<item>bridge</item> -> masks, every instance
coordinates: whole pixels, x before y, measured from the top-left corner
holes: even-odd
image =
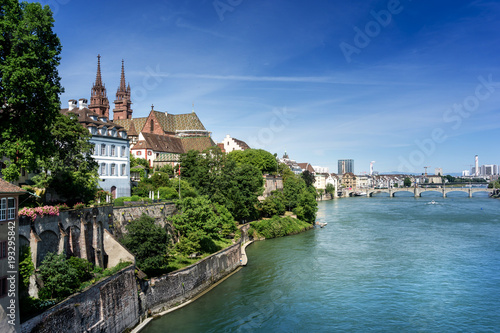
[[[390,197],[394,197],[395,193],[403,192],[412,193],[416,197],[421,197],[421,194],[425,192],[437,192],[442,194],[443,198],[446,198],[448,193],[455,192],[462,192],[467,193],[470,198],[472,198],[473,194],[479,192],[491,194],[494,189],[484,188],[456,187],[409,187],[405,188],[387,188],[383,189],[375,188],[351,189],[342,189],[342,197],[349,197],[358,195],[362,195],[366,194],[366,196],[371,197],[375,194],[382,193],[388,193]]]

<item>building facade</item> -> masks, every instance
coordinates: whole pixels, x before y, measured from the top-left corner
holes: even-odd
[[[15,332],[14,327],[7,322],[11,319],[7,316],[12,310],[8,308],[13,300],[15,305],[14,312],[17,319],[16,324],[19,324],[18,291],[15,280],[9,279],[13,274],[9,272],[17,270],[18,265],[15,253],[10,254],[12,247],[9,243],[9,240],[13,242],[15,247],[19,246],[18,235],[18,212],[19,196],[27,192],[20,188],[0,178],[0,332]],[[20,251],[17,247],[15,251]]]
[[[353,173],[354,173],[354,160],[352,159],[341,159],[343,160],[338,160],[338,174]]]
[[[98,164],[99,186],[104,190],[110,192],[113,198],[124,197],[130,196],[131,189],[130,180],[130,147],[126,132],[122,127],[110,122],[106,116],[97,114],[89,109],[86,99],[80,99],[78,106],[75,100],[70,100],[68,109],[60,110],[64,114],[75,114],[78,118],[79,123],[83,126],[88,129],[92,136],[90,141],[94,146],[94,151],[92,156]]]

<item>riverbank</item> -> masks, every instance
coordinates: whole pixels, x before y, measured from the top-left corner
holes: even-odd
[[[264,219],[256,221],[250,223],[250,227],[248,232],[250,237],[252,237],[255,239],[268,239],[282,237],[299,233],[303,232],[310,229],[314,228],[314,225],[289,216],[283,217],[275,216],[269,219]]]

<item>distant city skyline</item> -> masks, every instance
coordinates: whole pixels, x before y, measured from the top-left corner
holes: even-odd
[[[244,141],[254,148],[262,148],[281,156],[286,149],[293,159],[336,170],[338,160],[348,156],[356,162],[356,173],[370,172],[370,162],[375,160],[374,170],[380,172],[400,171],[421,174],[426,166],[443,169],[444,174],[465,171],[476,153],[483,164],[499,164],[494,140],[500,128],[500,68],[497,55],[500,50],[500,3],[483,0],[473,1],[443,1],[431,3],[405,0],[395,1],[345,2],[261,1],[245,2],[152,1],[139,4],[128,0],[118,2],[46,1],[54,12],[55,28],[63,47],[59,70],[65,90],[60,102],[65,106],[68,99],[90,98],[90,85],[94,82],[96,57],[101,54],[102,78],[111,97],[119,84],[121,63],[124,59],[127,82],[131,85],[132,107],[136,117],[147,116],[151,108],[176,114],[189,112],[194,109],[216,141],[220,142],[227,134]]]

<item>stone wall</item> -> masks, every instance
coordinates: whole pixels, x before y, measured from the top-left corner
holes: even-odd
[[[143,213],[154,218],[157,224],[167,228],[167,232],[171,233],[172,227],[167,222],[167,218],[177,212],[176,205],[170,202],[168,203],[161,203],[127,207],[116,207],[113,211],[113,224],[110,228],[115,236],[119,237],[126,232],[125,226],[132,221],[140,218]]]
[[[153,278],[148,281],[141,281],[141,287],[142,291],[141,298],[144,309],[149,309],[153,314],[158,313],[184,302],[192,298],[209,287],[216,282],[233,271],[240,266],[241,252],[241,242],[237,243],[206,258],[197,263],[182,269],[157,278]]]
[[[59,216],[50,216],[38,217],[32,222],[30,218],[23,216],[19,218],[19,232],[20,246],[29,245],[31,248],[33,262],[37,268],[45,257],[48,252],[59,253],[65,252],[69,255],[84,258],[97,265],[102,267],[105,260],[105,254],[103,250],[103,234],[105,229],[109,229],[109,225],[113,218],[113,206],[104,206],[96,208],[88,208],[77,210],[60,211]]]
[[[81,293],[75,294],[41,314],[29,320],[22,324],[22,332],[103,332],[118,333],[137,324],[139,319],[139,302],[134,273],[135,266],[132,265],[109,277]]]

